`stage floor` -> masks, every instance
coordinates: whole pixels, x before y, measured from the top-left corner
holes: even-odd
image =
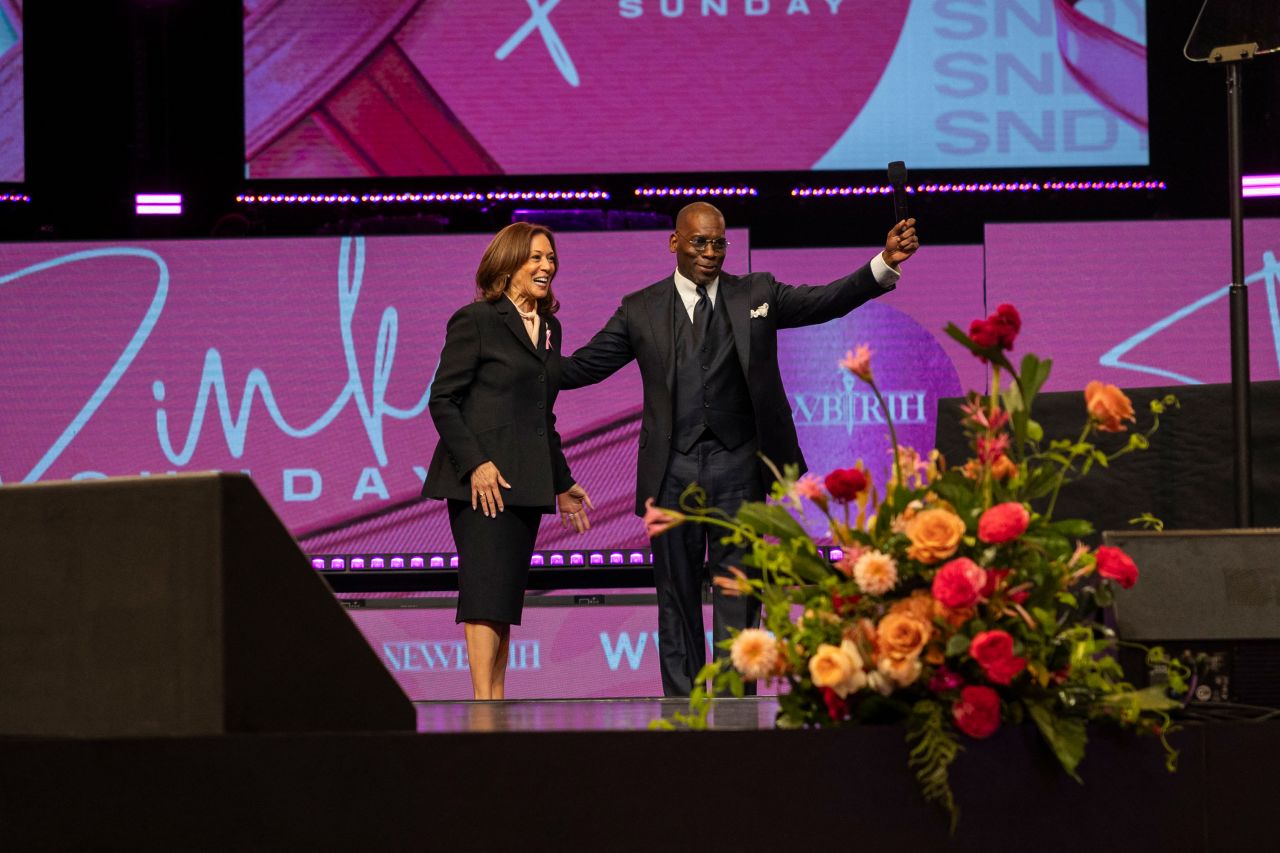
[[[646,698],[571,700],[440,701],[414,703],[417,714],[417,732],[422,733],[644,731],[652,720],[670,718],[689,709],[687,699]],[[707,727],[718,730],[752,731],[773,728],[778,708],[776,696],[717,699],[713,701]]]

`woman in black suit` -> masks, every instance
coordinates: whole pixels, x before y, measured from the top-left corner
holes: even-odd
[[[500,231],[487,247],[476,274],[477,298],[449,319],[445,343],[431,388],[429,410],[440,437],[424,483],[423,496],[448,500],[449,522],[459,556],[459,592],[457,621],[463,623],[475,699],[502,699],[511,625],[520,623],[530,560],[542,515],[559,510],[563,526],[583,532],[590,527],[585,508],[593,508],[587,493],[572,479],[555,426],[553,408],[560,385],[561,328],[554,316],[559,307],[550,287],[558,266],[553,235],[547,228],[517,221]]]

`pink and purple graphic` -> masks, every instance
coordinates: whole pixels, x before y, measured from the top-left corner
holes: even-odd
[[[1125,387],[1230,382],[1229,300],[1230,234],[1226,219],[1170,222],[1131,222],[989,225],[985,230],[987,301],[991,306],[1010,301],[1020,309],[1025,321],[1017,347],[1053,358],[1054,364],[1047,390],[1075,390],[1095,379]],[[1251,372],[1254,381],[1280,379],[1280,311],[1277,307],[1277,284],[1280,280],[1280,220],[1245,221],[1245,266],[1249,297]]]
[[[1146,163],[1145,4],[1094,0],[1006,0],[997,4],[890,0],[367,0],[251,0],[245,4],[245,156],[251,178],[843,169],[882,169],[887,161],[902,158],[915,167],[987,167]]]
[[[513,629],[507,674],[507,694],[513,698],[605,698],[661,695],[655,604],[616,606],[525,606],[522,625]],[[472,697],[465,643],[451,607],[423,609],[353,609],[348,613],[409,698],[415,701],[465,699]],[[710,607],[705,607],[704,623],[711,626]]]
[[[0,182],[22,182],[25,178],[25,144],[22,5],[18,0],[0,0]]]

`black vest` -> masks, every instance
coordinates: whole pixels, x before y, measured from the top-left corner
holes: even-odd
[[[706,336],[701,347],[696,347],[694,331],[688,312],[678,294],[674,302],[675,313],[676,385],[674,392],[673,448],[685,454],[707,430],[727,448],[734,449],[755,435],[755,420],[748,387],[738,360],[723,294],[719,293]]]

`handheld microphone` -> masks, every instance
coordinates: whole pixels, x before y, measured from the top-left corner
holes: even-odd
[[[907,179],[907,170],[903,161],[893,161],[888,164],[888,179],[893,191],[893,196],[895,223],[909,218],[906,187]]]

